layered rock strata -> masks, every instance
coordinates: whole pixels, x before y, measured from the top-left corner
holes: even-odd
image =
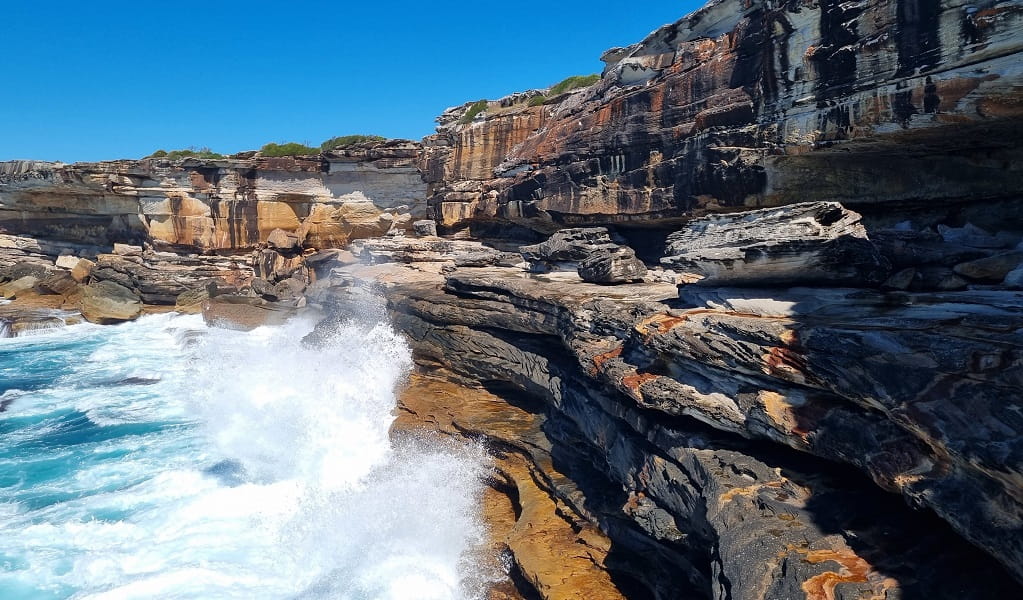
[[[416,165],[420,144],[399,140],[310,157],[290,158],[239,158],[172,161],[153,159],[71,164],[20,161],[0,163],[0,232],[103,246],[116,242],[149,243],[160,249],[202,251],[247,250],[265,242],[275,228],[298,233],[307,246],[323,248],[341,246],[355,238],[381,235],[394,228],[410,228],[413,219],[425,216],[425,186]]]
[[[958,1],[874,0],[852,4],[833,1],[715,0],[689,16],[660,28],[638,44],[606,52],[603,79],[593,86],[551,98],[537,107],[530,102],[540,91],[514,95],[489,103],[486,110],[467,122],[472,103],[451,109],[439,118],[438,134],[426,138],[421,167],[431,187],[430,203],[440,223],[453,229],[505,221],[548,232],[567,226],[616,224],[649,227],[703,213],[817,200],[837,200],[862,212],[894,203],[953,204],[973,198],[1013,197],[1023,190],[1019,140],[1023,131],[1023,5],[1017,0]]]
[[[396,326],[408,335],[423,373],[478,387],[540,420],[543,436],[511,437],[496,418],[480,422],[472,401],[445,404],[446,431],[484,439],[527,458],[567,522],[589,524],[610,540],[608,553],[596,561],[626,597],[805,598],[982,597],[1020,593],[1019,585],[995,561],[1023,576],[1020,420],[1023,295],[976,279],[965,292],[880,291],[876,277],[814,279],[861,287],[772,288],[775,262],[751,263],[748,274],[762,272],[756,287],[717,287],[709,284],[675,286],[671,274],[651,272],[643,282],[610,287],[584,282],[571,267],[536,275],[522,266],[458,267],[451,256],[446,267],[412,261],[344,266],[314,285],[309,299],[326,309],[350,313],[376,293],[383,295]],[[928,233],[889,229],[876,245],[853,226],[840,237],[888,263],[923,270],[1007,252],[958,245],[985,246],[999,237],[983,233],[968,241],[946,227],[947,248],[938,249]],[[796,239],[786,222],[762,211],[736,216],[775,239]],[[809,265],[819,256],[814,244],[797,244]],[[838,207],[835,222],[855,223],[858,216]],[[696,222],[673,239],[692,237],[705,226]],[[799,258],[784,244],[776,250],[789,261]]]

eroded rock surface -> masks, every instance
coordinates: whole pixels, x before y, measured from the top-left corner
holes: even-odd
[[[1018,195],[1023,186],[1019,140],[1023,131],[1023,69],[1023,5],[1017,0],[966,2],[955,0],[872,0],[852,4],[835,0],[713,0],[695,13],[658,29],[639,43],[607,52],[602,81],[530,107],[530,100],[542,91],[517,94],[493,101],[472,121],[463,118],[474,103],[449,109],[438,119],[438,133],[426,139],[420,166],[432,188],[430,203],[441,225],[460,228],[490,221],[513,223],[549,233],[563,227],[612,224],[648,227],[657,223],[669,225],[694,214],[822,200],[838,201],[860,212],[894,203],[949,205],[970,197],[1003,198]]]
[[[71,164],[19,161],[0,163],[0,232],[103,246],[115,242],[148,242],[162,249],[197,251],[250,249],[266,241],[275,228],[297,233],[309,247],[339,247],[356,238],[381,235],[394,228],[409,228],[413,218],[425,217],[426,186],[416,166],[419,144],[401,139],[314,157],[296,158],[258,158],[172,161],[151,159]]]

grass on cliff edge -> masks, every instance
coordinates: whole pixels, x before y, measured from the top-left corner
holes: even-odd
[[[488,108],[489,102],[485,99],[481,99],[472,104],[467,111],[461,118],[459,121],[460,124],[468,124],[479,114]]]
[[[573,90],[588,87],[598,82],[602,77],[598,74],[592,74],[588,75],[581,75],[571,76],[551,87],[549,91],[549,96],[553,97]]]
[[[224,158],[224,155],[212,151],[207,147],[196,148],[195,146],[187,149],[173,150],[169,152],[162,149],[156,151],[145,158],[164,158],[170,160],[179,160],[187,158],[208,159],[219,159]]]
[[[591,86],[600,81],[601,77],[598,73],[583,76],[579,75],[569,77],[550,88],[547,95],[537,95],[530,98],[528,102],[528,106],[539,106],[544,104],[549,98],[558,96],[566,92]]]
[[[379,142],[386,141],[386,137],[375,135],[365,135],[358,134],[354,135],[350,135],[334,137],[325,141],[320,145],[320,149],[324,152],[363,143],[372,142]]]
[[[281,144],[269,143],[260,148],[259,153],[265,157],[285,157],[311,155],[316,155],[320,154],[320,149],[295,142],[290,142]]]

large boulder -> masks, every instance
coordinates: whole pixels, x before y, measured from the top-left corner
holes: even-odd
[[[1023,251],[1012,251],[959,264],[954,267],[955,273],[973,280],[995,283],[1000,282],[1011,272],[1018,268],[1023,267]]]
[[[104,280],[83,287],[81,291],[80,306],[83,317],[90,322],[101,324],[109,324],[133,320],[141,316],[143,305],[141,299],[134,291],[112,281]]]
[[[254,329],[261,326],[276,325],[282,324],[296,312],[295,308],[253,297],[243,296],[230,296],[226,295],[208,299],[202,303],[203,318],[207,325],[211,326],[245,331]]]
[[[607,284],[618,284],[641,280],[647,271],[646,266],[635,256],[635,252],[630,247],[616,246],[612,248],[603,248],[595,251],[581,262],[577,269],[578,274],[584,281]]]
[[[597,250],[615,248],[623,241],[603,227],[593,227],[591,228],[581,228],[563,229],[556,232],[543,242],[533,245],[521,246],[519,250],[523,258],[530,263],[534,270],[544,270],[558,263],[576,264],[587,258]]]
[[[888,262],[870,241],[860,221],[860,215],[833,202],[798,204],[725,215],[714,215],[691,221],[684,229],[669,236],[662,264],[673,269],[698,273],[704,276],[700,284],[757,286],[826,283],[854,286],[879,284],[885,280],[890,270]]]
[[[290,233],[278,228],[273,230],[269,235],[267,239],[267,245],[272,248],[281,252],[294,254],[302,251],[302,241],[300,237],[294,233]]]
[[[0,285],[0,297],[7,299],[12,299],[27,292],[31,292],[39,281],[38,277],[31,275],[27,275],[4,284]]]

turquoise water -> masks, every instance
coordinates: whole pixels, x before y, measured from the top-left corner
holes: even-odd
[[[485,462],[477,449],[445,447],[426,441],[391,442],[387,434],[395,401],[394,390],[412,367],[408,347],[385,324],[342,327],[327,349],[312,350],[299,343],[310,322],[244,333],[206,328],[198,316],[158,315],[115,327],[81,325],[21,338],[0,339],[0,533],[0,598],[7,600],[61,598],[119,599],[146,598],[458,599],[476,597],[486,580],[472,560],[483,533],[475,510]]]

